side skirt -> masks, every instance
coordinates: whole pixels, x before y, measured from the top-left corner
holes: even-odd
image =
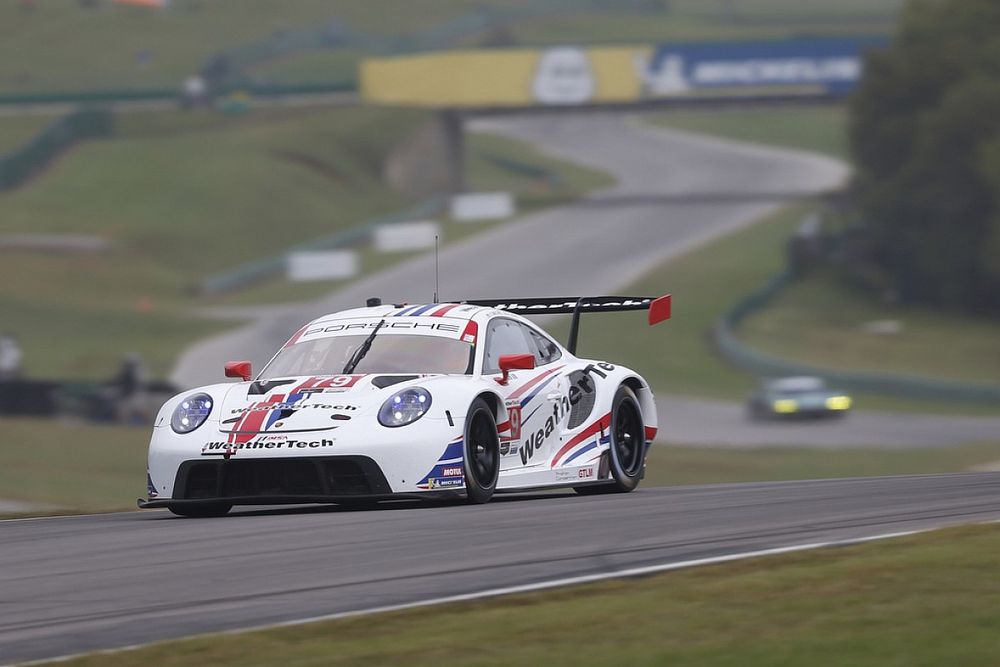
[[[582,484],[609,481],[607,466],[601,466],[602,451],[584,463],[552,468],[547,465],[501,471],[496,490],[499,493],[551,487],[567,487],[578,486]]]

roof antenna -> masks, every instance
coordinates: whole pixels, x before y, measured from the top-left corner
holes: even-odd
[[[438,293],[439,295],[439,272],[438,251],[439,239],[438,235],[435,235],[435,288],[433,296],[433,303],[439,303]]]

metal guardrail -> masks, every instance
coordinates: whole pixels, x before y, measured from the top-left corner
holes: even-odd
[[[83,105],[110,104],[132,102],[180,102],[181,89],[151,88],[149,89],[113,89],[70,91],[53,91],[34,93],[0,95],[0,106]],[[272,98],[288,96],[349,93],[357,91],[357,82],[353,78],[330,82],[286,84],[236,81],[212,91],[215,98],[222,98],[233,93],[244,93],[255,98]]]
[[[769,278],[762,286],[741,299],[715,321],[712,331],[712,336],[717,349],[729,362],[758,376],[771,377],[798,375],[818,376],[835,386],[853,391],[909,398],[1000,405],[1000,384],[964,382],[917,376],[835,369],[794,362],[761,352],[740,341],[735,332],[746,317],[764,307],[787,286],[793,281],[795,274],[789,267]]]
[[[54,121],[23,145],[0,156],[0,191],[8,190],[20,185],[70,146],[83,139],[109,136],[113,133],[114,119],[111,111],[101,110],[84,110],[73,112]]]
[[[393,223],[435,216],[444,210],[445,200],[436,196],[408,209],[370,220],[350,228],[316,239],[290,247],[281,254],[259,259],[228,270],[208,276],[199,283],[198,292],[207,296],[221,294],[243,288],[277,275],[286,270],[287,255],[292,252],[339,248],[356,244],[368,239],[378,226]]]

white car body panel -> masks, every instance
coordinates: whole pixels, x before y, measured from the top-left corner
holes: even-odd
[[[652,392],[638,373],[614,364],[576,358],[528,319],[488,307],[457,304],[425,304],[414,306],[375,306],[321,317],[301,328],[283,349],[322,338],[371,332],[381,320],[387,321],[376,334],[375,345],[381,336],[432,335],[462,341],[473,348],[472,374],[366,373],[290,376],[263,383],[255,381],[216,384],[187,391],[167,401],[155,421],[148,456],[149,500],[142,506],[161,506],[171,500],[186,499],[184,488],[174,488],[180,471],[203,462],[258,461],[336,457],[368,457],[378,466],[388,487],[372,495],[462,494],[465,488],[463,448],[466,416],[472,401],[483,395],[494,406],[501,454],[497,492],[608,482],[607,467],[600,464],[609,447],[612,400],[623,382],[633,388],[640,404],[647,446],[656,435],[657,419]],[[484,374],[485,332],[496,317],[522,323],[558,347],[558,358],[529,370],[512,370],[504,385],[499,374]],[[433,397],[427,413],[411,423],[395,427],[382,426],[377,419],[382,403],[407,387],[422,387]],[[169,423],[178,404],[200,392],[212,398],[212,411],[203,424],[190,433],[178,434]],[[389,376],[415,376],[380,388]],[[594,406],[583,420],[579,417],[591,397]],[[262,496],[261,505],[275,499]]]

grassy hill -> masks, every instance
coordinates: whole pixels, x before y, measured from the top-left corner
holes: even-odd
[[[124,352],[139,352],[158,373],[169,369],[178,350],[221,325],[192,318],[189,311],[208,302],[194,295],[200,278],[263,257],[280,256],[290,247],[408,207],[416,203],[385,185],[382,166],[390,150],[429,118],[425,112],[392,109],[316,108],[259,110],[235,117],[208,111],[137,113],[120,115],[115,137],[79,144],[22,187],[0,195],[0,234],[88,234],[110,241],[110,250],[100,254],[5,253],[5,273],[37,278],[0,284],[4,325],[23,340],[27,373],[47,377],[101,377],[110,374]],[[536,154],[530,147],[509,140],[474,136],[468,142],[469,183],[479,189],[512,189],[527,205],[540,205],[608,183],[603,175]],[[329,282],[299,286],[278,279],[238,298],[239,302],[299,300],[333,289]],[[504,170],[495,164],[498,157],[531,166],[524,175]],[[362,256],[363,269],[399,260],[399,256]],[[537,171],[552,175],[555,184],[530,176]],[[482,227],[458,224],[466,234]]]
[[[814,0],[742,0],[738,2],[683,0],[608,3],[595,0],[422,0],[418,3],[393,0],[173,0],[167,9],[157,10],[117,5],[110,0],[98,0],[92,9],[70,0],[39,0],[30,11],[21,1],[0,2],[0,93],[108,88],[177,88],[184,77],[198,70],[213,53],[234,53],[233,61],[254,61],[251,75],[279,81],[339,81],[353,76],[359,55],[458,46],[684,41],[768,38],[801,35],[888,32],[903,0],[845,0],[836,4]],[[263,52],[271,54],[257,62]]]

